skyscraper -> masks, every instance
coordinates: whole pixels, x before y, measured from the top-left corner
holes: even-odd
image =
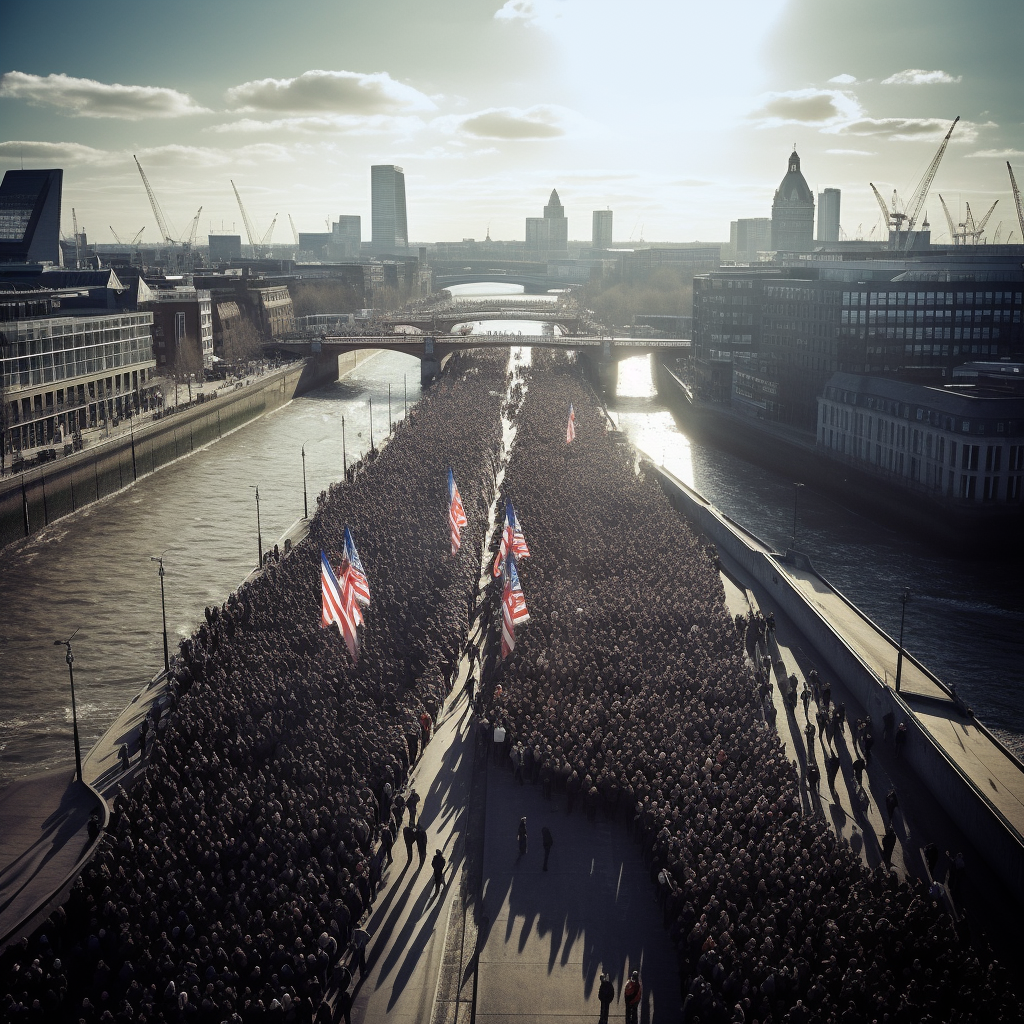
[[[563,253],[567,252],[567,239],[568,235],[567,220],[556,190],[554,188],[551,193],[542,218],[526,218],[526,250],[538,255]]]
[[[742,262],[757,262],[759,252],[770,250],[772,246],[771,239],[772,221],[768,218],[741,218],[734,222],[735,228],[735,237],[731,239],[734,248],[736,260]]]
[[[818,213],[817,242],[833,242],[839,240],[841,190],[834,188],[827,188],[822,192],[818,193]]]
[[[613,243],[613,213],[610,209],[601,211],[593,211],[592,232],[592,248],[597,249],[609,249]]]
[[[335,255],[345,257],[359,257],[361,242],[361,217],[357,215],[340,215],[337,222],[332,225],[333,243],[337,251]]]
[[[62,169],[40,169],[36,170],[7,170],[0,186],[0,262],[45,262],[60,263],[59,233],[61,212]]]
[[[403,168],[393,165],[372,165],[371,170],[371,189],[372,243],[374,251],[384,253],[407,249],[408,239],[405,181]]]
[[[814,198],[800,169],[800,159],[795,149],[789,159],[787,172],[776,192],[772,208],[771,246],[773,250],[792,251],[808,251],[812,248],[814,225]]]

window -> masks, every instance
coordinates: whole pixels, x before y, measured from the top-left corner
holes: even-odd
[[[976,492],[976,477],[972,475],[965,475],[961,477],[961,488],[960,497],[966,499],[974,499]]]

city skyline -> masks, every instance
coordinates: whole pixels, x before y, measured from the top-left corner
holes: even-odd
[[[616,210],[616,240],[726,241],[732,219],[767,216],[794,142],[811,190],[842,189],[844,231],[867,236],[880,217],[867,182],[908,197],[954,116],[962,116],[927,204],[935,239],[945,236],[936,193],[942,191],[955,216],[968,200],[976,210],[1001,200],[989,228],[1016,229],[1004,161],[1024,161],[1024,128],[1013,104],[1021,83],[1013,46],[1024,30],[1024,9],[1006,2],[968,11],[949,3],[822,5],[803,0],[773,0],[708,11],[688,3],[644,2],[624,10],[609,0],[450,0],[441,11],[402,1],[343,10],[320,0],[302,0],[289,23],[262,1],[246,5],[249,28],[239,35],[238,3],[185,7],[170,24],[159,12],[102,2],[85,9],[61,4],[59,17],[24,4],[4,14],[9,44],[0,69],[0,168],[64,167],[64,231],[69,233],[72,206],[93,240],[110,242],[108,227],[153,241],[157,231],[131,155],[137,152],[175,229],[182,232],[202,204],[199,235],[243,230],[229,182],[233,176],[260,231],[279,213],[275,238],[287,241],[287,213],[302,231],[322,230],[325,219],[356,213],[370,223],[370,164],[400,164],[407,171],[410,242],[490,237],[522,240],[524,220],[555,187],[564,202],[571,240],[589,239],[593,209]]]

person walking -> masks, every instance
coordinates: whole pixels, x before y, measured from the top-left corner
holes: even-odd
[[[815,746],[814,741],[815,741],[816,725],[808,720],[805,726],[804,731],[806,739],[806,749],[809,756],[813,758]]]
[[[353,930],[352,941],[355,958],[359,968],[360,978],[364,977],[367,969],[366,960],[366,949],[370,938],[368,932],[362,928],[357,928]]]
[[[415,833],[415,838],[417,846],[419,858],[419,866],[421,869],[425,861],[427,850],[427,834],[421,826],[417,826]]]
[[[390,823],[385,823],[381,829],[381,848],[383,851],[388,865],[393,864],[393,858],[392,851],[394,843],[394,836],[391,830]]]
[[[895,750],[897,758],[901,757],[907,738],[907,727],[905,722],[901,722],[897,728],[895,736]]]
[[[542,827],[542,845],[544,850],[543,871],[548,871],[548,862],[553,842],[553,838],[551,833],[547,826]]]
[[[610,1005],[614,998],[615,994],[614,986],[609,975],[606,973],[601,974],[601,980],[598,992],[598,997],[601,1007],[601,1011],[600,1022],[607,1022],[609,1018],[609,1013]]]
[[[406,805],[409,811],[409,825],[415,827],[416,823],[419,803],[421,799],[417,791],[413,788],[406,802]]]
[[[634,970],[624,988],[623,993],[625,1005],[625,1016],[626,1024],[638,1024],[639,1014],[639,1009],[642,999],[642,984],[639,978],[639,972]]]
[[[340,989],[336,1004],[335,1013],[335,1022],[344,1021],[344,1024],[351,1024],[351,1012],[353,1004],[353,999],[352,994],[346,985],[345,989]]]
[[[410,825],[406,825],[403,829],[403,836],[407,851],[407,866],[411,861],[413,853],[413,848],[416,841],[416,830]]]
[[[805,721],[809,721],[809,707],[811,696],[806,680],[800,693],[800,699],[803,705],[805,717]]]
[[[864,759],[858,756],[852,763],[852,766],[856,782],[858,789],[863,788],[863,774],[866,766]]]
[[[886,808],[889,822],[891,826],[893,818],[893,814],[900,804],[895,789],[889,791],[886,797]]]
[[[892,855],[897,842],[897,837],[894,831],[889,827],[883,835],[882,844],[883,856],[886,866],[890,866]]]
[[[433,870],[434,892],[435,896],[439,894],[444,882],[444,870],[447,862],[440,849],[437,849],[431,863]]]
[[[519,851],[519,858],[523,857],[527,852],[527,842],[528,840],[526,818],[524,815],[520,820],[517,835]]]

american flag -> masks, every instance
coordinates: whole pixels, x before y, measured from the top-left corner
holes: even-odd
[[[351,612],[356,606],[345,598],[344,591],[329,561],[325,552],[321,551],[322,601],[322,628],[328,628],[332,622],[338,624],[344,638],[350,654],[354,662],[358,661],[359,643],[355,622]]]
[[[450,467],[448,471],[449,515],[452,555],[456,554],[461,544],[461,528],[468,525],[460,495],[454,479],[453,471]]]
[[[370,602],[370,592],[367,579],[351,533],[349,528],[346,524],[344,531],[344,544],[345,556],[349,564],[349,576],[355,599],[360,605],[367,606]]]
[[[572,442],[575,436],[575,415],[572,403],[570,403],[566,434],[566,443],[568,444]]]
[[[505,575],[502,599],[502,636],[501,655],[503,660],[513,651],[515,644],[515,626],[527,624],[530,618],[523,592],[521,588],[513,557],[508,555],[505,561]]]
[[[530,553],[518,519],[511,501],[507,500],[505,523],[501,539],[500,547],[495,559],[492,570],[495,579],[501,575],[505,557],[510,550],[517,561],[529,557]]]

